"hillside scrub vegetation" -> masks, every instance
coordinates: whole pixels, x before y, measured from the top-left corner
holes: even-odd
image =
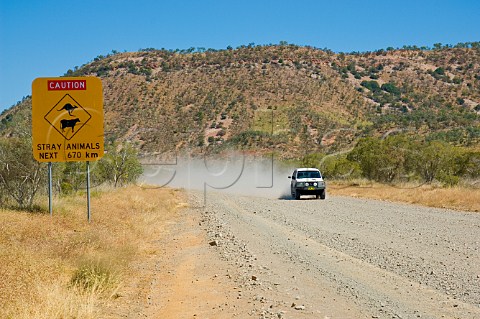
[[[265,154],[273,152],[283,159],[292,159],[293,154],[300,154],[297,159],[306,155],[311,150],[327,153],[350,146],[349,142],[360,137],[380,137],[392,130],[408,131],[415,135],[433,140],[441,140],[457,146],[477,147],[480,141],[480,44],[476,42],[420,48],[413,46],[368,52],[335,53],[330,50],[290,44],[283,42],[277,45],[251,45],[221,50],[190,48],[185,50],[145,49],[138,52],[114,52],[96,57],[93,61],[67,71],[65,76],[99,76],[104,86],[105,138],[109,141],[134,141],[141,157],[156,154],[174,155],[179,151],[188,150],[200,156],[206,148],[222,150],[233,148]],[[17,129],[29,127],[31,98],[27,97],[0,117],[0,131],[2,135],[15,136]],[[351,136],[344,138],[346,129]],[[331,142],[325,143],[326,135]]]

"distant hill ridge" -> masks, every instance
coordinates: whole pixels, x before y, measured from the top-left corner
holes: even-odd
[[[150,49],[99,56],[89,63],[66,72],[65,76],[99,76],[104,85],[104,98],[106,141],[127,140],[134,142],[143,155],[173,154],[186,150],[197,154],[211,150],[240,149],[255,153],[275,153],[284,158],[296,157],[316,151],[327,152],[347,147],[359,137],[399,132],[427,139],[441,139],[457,145],[478,146],[480,141],[480,42],[457,44],[453,47],[437,45],[431,50],[408,47],[360,53],[341,53],[287,44],[264,46],[242,46],[236,49],[216,50],[195,49],[170,51]],[[4,137],[30,133],[31,101],[29,97],[0,115],[0,132]]]

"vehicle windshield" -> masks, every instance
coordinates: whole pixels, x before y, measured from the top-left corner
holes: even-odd
[[[318,171],[299,171],[297,174],[297,178],[299,179],[306,178],[321,178],[320,172]]]

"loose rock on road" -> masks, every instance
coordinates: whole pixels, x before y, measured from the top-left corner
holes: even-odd
[[[480,318],[480,214],[426,208],[417,206],[342,197],[330,197],[326,201],[273,199],[238,196],[209,192],[205,198],[199,194],[193,195],[192,204],[202,216],[199,224],[207,231],[209,241],[216,244],[211,246],[226,264],[226,268],[236,276],[232,278],[241,291],[239,298],[252,298],[242,317],[282,318]]]

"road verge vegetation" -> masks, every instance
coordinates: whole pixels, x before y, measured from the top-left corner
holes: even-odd
[[[126,279],[132,275],[132,263],[153,254],[146,244],[157,238],[168,220],[174,219],[183,193],[170,189],[145,189],[135,186],[92,192],[92,223],[87,223],[85,195],[81,194],[56,199],[54,203],[54,213],[52,217],[48,214],[6,209],[0,209],[0,303],[0,318],[101,318],[103,312],[116,298],[121,297],[119,291]]]
[[[34,161],[31,148],[32,144],[31,137],[4,138],[0,137],[0,207],[9,208],[17,208],[21,210],[41,211],[41,207],[37,205],[36,198],[47,195],[47,164]],[[138,153],[132,144],[126,143],[107,143],[105,156],[98,161],[92,162],[90,166],[91,185],[109,185],[116,187],[128,185],[135,182],[143,171],[142,167],[138,159]],[[58,162],[53,164],[52,170],[53,174],[52,179],[53,191],[54,195],[66,196],[73,194],[86,188],[87,171],[85,162]]]
[[[422,185],[411,183],[386,184],[358,179],[346,181],[337,180],[328,182],[329,190],[329,194],[334,195],[357,197],[408,203],[431,207],[443,208],[474,212],[480,212],[480,189],[475,187],[461,186],[445,187],[433,184],[424,184]]]

